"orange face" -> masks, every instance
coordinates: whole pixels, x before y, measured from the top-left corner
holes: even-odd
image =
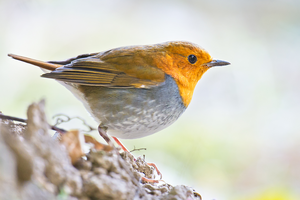
[[[194,44],[186,42],[173,42],[168,45],[164,45],[166,54],[159,59],[154,59],[157,63],[154,65],[161,69],[167,74],[173,77],[177,84],[179,89],[179,92],[182,98],[184,105],[187,107],[191,101],[194,89],[197,83],[201,77],[210,67],[206,64],[211,62],[212,60],[211,56],[203,49]]]

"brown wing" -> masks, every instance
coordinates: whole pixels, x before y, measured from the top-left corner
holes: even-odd
[[[121,48],[108,51],[103,53],[80,56],[61,62],[50,62],[48,63],[63,64],[67,64],[49,73],[43,74],[42,77],[51,78],[61,81],[93,86],[118,87],[125,87],[148,88],[156,86],[165,81],[165,73],[161,70],[154,66],[153,58],[150,53],[141,47],[133,47],[128,49],[128,48]]]

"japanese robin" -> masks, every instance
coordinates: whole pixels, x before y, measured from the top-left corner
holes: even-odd
[[[177,120],[186,109],[191,101],[195,86],[205,72],[211,67],[218,66],[229,65],[230,63],[225,61],[212,59],[208,52],[197,45],[187,42],[177,41],[151,45],[122,47],[98,53],[85,54],[63,61],[56,61],[44,62],[16,55],[9,54],[12,58],[32,64],[48,70],[51,70],[41,76],[59,81],[65,86],[81,101],[87,109],[99,123],[99,131],[101,135],[107,130],[110,136],[119,138],[130,139],[143,137],[157,132],[167,127]]]

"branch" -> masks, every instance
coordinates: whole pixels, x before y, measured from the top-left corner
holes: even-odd
[[[1,112],[0,115],[0,119],[4,119],[9,120],[16,121],[24,123],[27,123],[27,119],[24,119],[16,117],[5,115],[4,116]],[[56,132],[62,133],[62,134],[67,132],[66,130],[59,128],[55,126],[53,126],[49,124],[48,125],[50,126],[51,130],[58,131]]]

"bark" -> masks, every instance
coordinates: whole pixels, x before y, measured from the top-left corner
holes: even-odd
[[[146,183],[140,180],[144,176],[150,179],[155,178],[155,171],[153,167],[147,165],[144,159],[140,158],[134,159],[133,156],[127,153],[120,153],[115,149],[108,151],[92,149],[72,165],[67,148],[56,138],[51,137],[48,132],[49,126],[46,120],[44,109],[44,101],[29,106],[27,124],[15,123],[9,120],[0,120],[0,200],[7,200],[15,199],[26,200],[70,199],[93,200],[128,200],[132,199],[136,200],[161,199],[167,200],[180,199],[202,199],[192,188],[182,185],[174,187],[162,181],[158,183]]]

